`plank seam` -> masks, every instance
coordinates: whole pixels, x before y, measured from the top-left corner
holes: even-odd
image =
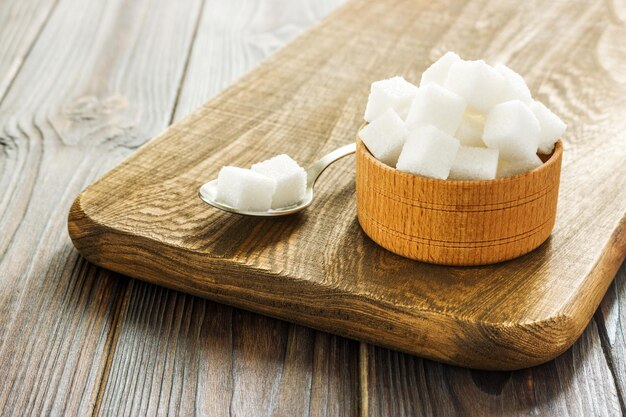
[[[235,312],[232,307],[230,310],[230,325],[231,349],[231,353],[230,357],[231,361],[230,365],[231,365],[230,373],[231,379],[231,386],[228,413],[229,417],[233,417],[233,406],[236,384],[234,372],[235,366],[235,357],[236,353],[235,348],[235,322],[234,324],[235,316]]]
[[[601,316],[601,311],[599,308],[594,315],[594,319],[597,325],[601,349],[614,383],[622,415],[626,415],[626,405],[618,381],[617,372],[615,368],[615,363],[612,356],[608,334],[603,318]]]
[[[94,397],[91,416],[96,416],[100,415],[100,407],[106,387],[116,349],[122,323],[126,315],[134,285],[135,279],[128,278],[128,282],[124,291],[124,294],[120,301],[115,307],[115,312],[112,321],[112,334],[106,348],[106,354],[104,357],[104,367],[96,383],[97,387]]]
[[[358,408],[358,415],[361,417],[368,417],[368,400],[369,402],[368,393],[369,388],[368,383],[368,359],[367,355],[368,349],[368,344],[364,342],[359,342],[358,363],[359,366],[358,371],[358,389],[356,393],[358,396],[357,402]]]
[[[4,100],[13,86],[14,82],[17,78],[34,48],[34,47],[38,42],[44,30],[47,26],[53,13],[58,5],[60,0],[54,0],[48,12],[44,18],[42,23],[29,46],[26,50],[22,57],[21,61],[18,66],[13,75],[7,83],[5,88],[0,97],[0,106],[4,101]]]
[[[185,62],[179,82],[174,102],[168,124],[171,125],[174,121],[183,88],[187,75],[193,54],[193,50],[202,18],[204,14],[205,4],[206,6],[206,0],[202,0],[198,12],[198,14],[187,52],[187,56]]]

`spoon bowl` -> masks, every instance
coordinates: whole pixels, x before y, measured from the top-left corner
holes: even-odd
[[[300,202],[286,207],[275,208],[265,211],[253,211],[241,210],[222,203],[216,199],[217,193],[217,179],[208,182],[199,187],[198,194],[201,200],[215,208],[231,213],[248,216],[267,217],[274,217],[292,214],[299,212],[310,206],[314,198],[314,187],[317,180],[321,174],[329,166],[336,161],[348,155],[355,153],[356,149],[356,143],[351,143],[335,150],[326,155],[311,165],[307,170],[307,180],[305,196]]]
[[[271,209],[267,211],[251,211],[241,210],[222,203],[216,200],[217,190],[217,180],[212,180],[202,185],[199,189],[198,193],[200,198],[206,203],[218,209],[228,212],[241,215],[265,217],[272,217],[293,214],[302,210],[309,206],[313,200],[313,187],[307,187],[305,197],[299,202],[293,205],[287,207],[275,209]]]

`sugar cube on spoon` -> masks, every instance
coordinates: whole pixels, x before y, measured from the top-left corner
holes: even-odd
[[[282,208],[290,206],[299,202],[304,198],[306,190],[307,175],[305,170],[294,160],[286,154],[281,154],[265,161],[252,165],[251,170],[255,172],[266,176],[276,181],[276,188],[273,194],[271,204],[271,208]]]
[[[266,211],[270,209],[273,195],[277,185],[276,180],[251,170],[232,166],[226,166],[221,168],[217,181],[217,192],[216,199],[221,202],[231,207],[248,211]]]

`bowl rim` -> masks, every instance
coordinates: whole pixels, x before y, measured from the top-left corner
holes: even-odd
[[[470,186],[481,186],[499,184],[508,182],[517,181],[523,178],[534,176],[548,169],[562,158],[563,147],[561,138],[555,144],[554,150],[550,155],[547,160],[543,162],[540,166],[529,171],[507,177],[484,180],[467,180],[445,179],[431,178],[398,170],[382,162],[373,156],[365,144],[360,138],[357,131],[356,139],[357,145],[357,155],[360,144],[365,151],[364,154],[369,163],[375,164],[381,169],[393,175],[397,175],[412,180],[417,180],[439,184]]]

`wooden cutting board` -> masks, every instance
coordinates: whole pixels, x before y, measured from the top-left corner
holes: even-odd
[[[626,60],[619,30],[592,3],[564,8],[559,3],[479,1],[456,3],[394,0],[374,2],[359,0],[349,3],[210,102],[157,137],[77,197],[69,216],[69,232],[78,250],[93,263],[147,281],[308,326],[454,364],[485,369],[514,369],[542,363],[565,351],[582,333],[626,254],[626,111]],[[505,62],[526,76],[534,95],[563,117],[569,127],[564,139],[564,160],[556,226],[550,239],[535,251],[516,260],[485,267],[443,267],[406,260],[379,247],[364,235],[356,219],[354,161],[349,157],[329,169],[319,181],[316,201],[306,212],[285,218],[269,219],[239,217],[212,209],[197,198],[198,186],[215,177],[220,167],[227,164],[245,166],[278,153],[289,153],[305,166],[332,149],[353,141],[363,113],[370,82],[398,74],[418,83],[420,73],[446,50],[454,50],[466,57]]]

